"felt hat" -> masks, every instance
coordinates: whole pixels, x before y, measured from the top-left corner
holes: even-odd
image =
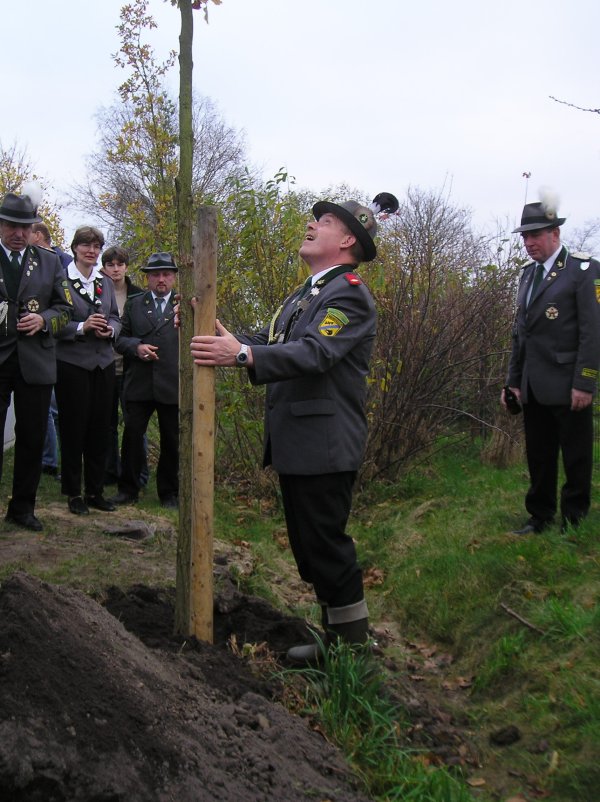
[[[372,261],[377,255],[374,239],[377,229],[376,215],[383,212],[393,213],[399,209],[399,203],[396,197],[390,193],[382,192],[377,195],[368,207],[364,206],[353,200],[338,204],[328,201],[319,201],[313,207],[314,219],[319,220],[322,215],[328,213],[332,214],[344,223],[357,239],[362,247],[365,257],[365,261]]]
[[[557,199],[554,197],[537,202],[526,204],[523,209],[520,226],[514,229],[512,233],[517,233],[542,229],[559,227],[565,222],[566,218],[559,218],[557,215]]]
[[[12,192],[5,195],[0,206],[0,219],[15,223],[19,223],[25,225],[41,222],[41,218],[37,214],[37,206],[27,194],[18,195]]]
[[[149,257],[147,265],[140,268],[144,272],[150,272],[156,270],[161,270],[168,269],[177,271],[178,269],[171,254],[167,252],[157,252],[159,253],[154,253]]]

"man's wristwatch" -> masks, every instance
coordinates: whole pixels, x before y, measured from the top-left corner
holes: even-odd
[[[238,366],[243,366],[247,365],[249,357],[248,356],[248,345],[242,343],[240,350],[236,356],[236,362]]]

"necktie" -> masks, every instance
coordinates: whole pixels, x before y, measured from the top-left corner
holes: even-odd
[[[306,296],[308,294],[312,287],[312,276],[309,276],[306,280],[303,286],[299,299],[300,300]]]
[[[162,316],[163,312],[164,299],[160,298],[156,298],[155,302],[156,306],[156,310],[159,316]]]
[[[543,280],[544,272],[544,265],[540,263],[537,263],[534,277],[529,298],[529,303],[531,303],[537,293],[539,286]]]
[[[20,267],[20,252],[16,251],[11,251],[10,254],[10,258],[11,264],[14,268],[18,270]]]

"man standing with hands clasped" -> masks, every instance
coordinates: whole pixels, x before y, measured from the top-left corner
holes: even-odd
[[[365,407],[369,363],[376,333],[376,311],[370,292],[354,271],[360,262],[375,259],[376,213],[397,211],[398,202],[392,194],[380,193],[369,208],[350,200],[342,205],[324,201],[313,206],[314,221],[309,222],[299,252],[311,273],[305,285],[289,295],[266,328],[252,336],[234,336],[217,320],[217,336],[194,336],[190,348],[195,363],[202,366],[235,366],[247,368],[251,383],[266,386],[264,466],[271,464],[278,473],[289,539],[301,578],[313,585],[321,610],[327,645],[338,638],[351,644],[365,644],[368,634],[368,613],[361,572],[352,538],[344,532],[351,508],[352,490],[363,456],[367,435]],[[297,665],[317,661],[321,652],[315,643],[289,649],[288,658]]]
[[[141,485],[140,478],[146,457],[144,438],[151,416],[155,410],[158,418],[160,437],[160,452],[156,475],[157,491],[162,507],[178,508],[178,435],[179,390],[178,355],[179,332],[174,325],[173,290],[176,282],[178,269],[170,252],[153,253],[143,269],[147,277],[148,291],[130,297],[125,304],[121,331],[115,348],[125,359],[123,394],[125,423],[121,459],[121,475],[118,482],[119,493],[110,500],[118,505],[136,503]]]
[[[523,407],[527,457],[530,479],[525,505],[530,517],[524,526],[512,533],[520,535],[543,532],[552,522],[557,508],[558,458],[561,451],[566,479],[560,494],[561,528],[576,527],[590,510],[593,446],[592,399],[596,389],[600,359],[600,264],[588,255],[570,254],[560,239],[560,227],[566,220],[557,216],[557,201],[546,194],[542,201],[525,205],[520,225],[513,233],[520,232],[527,252],[533,261],[524,267],[519,288],[507,384]],[[506,393],[503,389],[501,403],[506,407]]]

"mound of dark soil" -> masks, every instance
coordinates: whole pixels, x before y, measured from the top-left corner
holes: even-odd
[[[332,800],[363,801],[339,753],[303,722],[274,701],[276,684],[256,677],[245,663],[224,646],[233,634],[238,643],[266,641],[277,654],[305,635],[302,622],[281,615],[260,600],[243,596],[231,588],[216,599],[215,644],[187,643],[172,636],[172,600],[163,592],[139,586],[126,593],[113,588],[108,594],[105,608],[78,591],[49,585],[20,572],[1,584],[0,591],[0,802],[74,802],[162,802],[257,801]]]

